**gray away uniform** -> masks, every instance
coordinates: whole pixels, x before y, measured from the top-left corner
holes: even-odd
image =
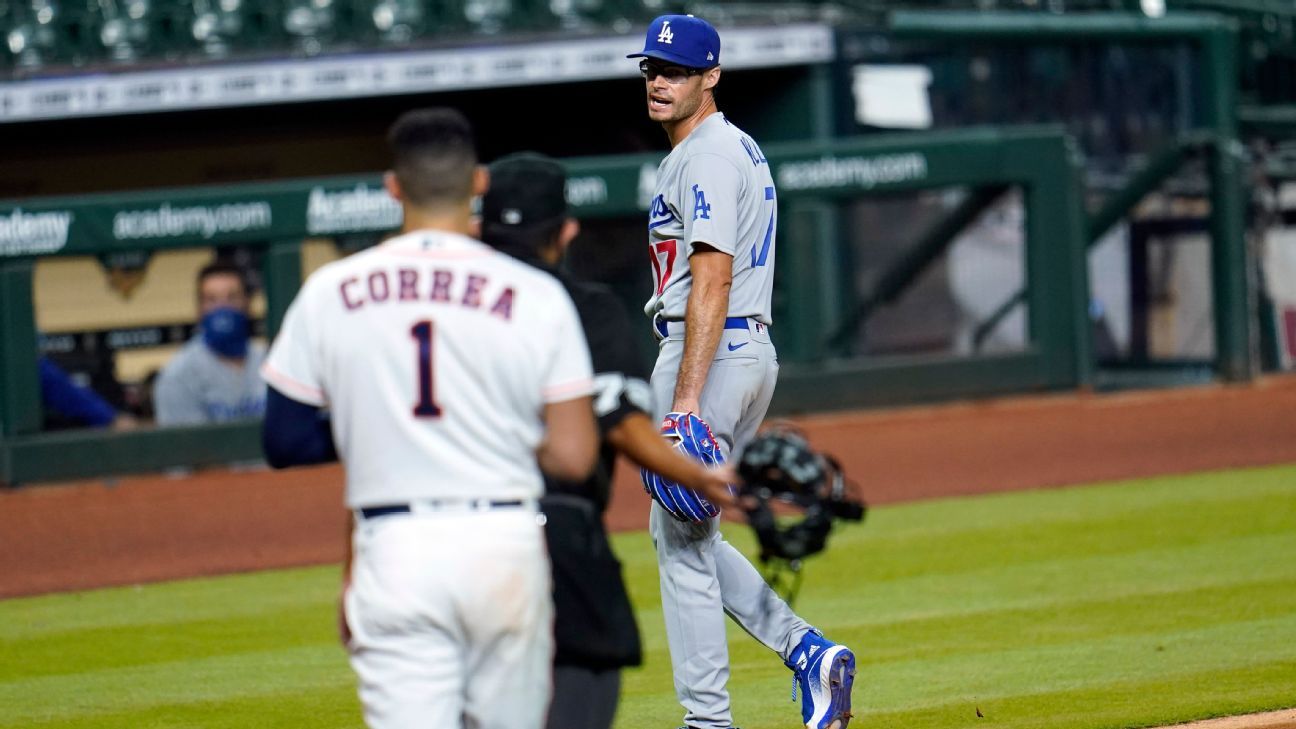
[[[250,342],[243,367],[236,367],[222,361],[204,343],[201,335],[196,335],[162,368],[155,386],[154,396],[157,424],[164,426],[208,424],[263,417],[265,405],[265,384],[259,374],[266,350],[264,345],[255,341]]]
[[[753,140],[717,112],[694,129],[661,163],[648,226],[655,281],[655,292],[645,308],[660,339],[659,354],[651,380],[660,418],[671,408],[684,342],[684,316],[692,281],[687,259],[699,241],[733,256],[733,278],[725,328],[700,398],[701,416],[711,427],[727,459],[751,440],[767,411],[778,374],[777,356],[769,335],[775,251],[776,195],[768,163]],[[650,528],[657,551],[663,607],[677,697],[686,710],[685,723],[700,729],[725,728],[733,723],[726,683],[729,675],[725,614],[786,661],[809,627],[772,591],[749,561],[720,536],[718,517],[700,525],[677,522],[653,501]]]

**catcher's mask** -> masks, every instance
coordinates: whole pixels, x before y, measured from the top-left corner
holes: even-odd
[[[802,434],[788,426],[781,426],[762,432],[746,448],[739,459],[738,471],[745,483],[744,492],[748,519],[758,538],[763,562],[775,559],[795,562],[824,550],[834,518],[861,522],[868,508],[863,502],[847,493],[846,480],[838,462],[834,457],[814,452]],[[803,511],[803,518],[780,524],[771,505],[775,501]]]

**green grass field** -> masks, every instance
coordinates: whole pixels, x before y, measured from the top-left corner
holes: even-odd
[[[1296,467],[1277,467],[1044,491],[947,500],[876,509],[865,525],[834,531],[829,552],[811,561],[796,609],[836,640],[851,644],[860,658],[854,727],[952,728],[989,726],[1045,729],[1153,726],[1191,719],[1296,706]],[[327,566],[0,602],[0,727],[355,727],[361,725],[351,672],[333,634],[333,603],[339,570]],[[643,533],[617,537],[645,634],[646,667],[626,673],[618,729],[674,729],[682,713],[674,702],[650,545]],[[734,627],[730,632],[736,721],[746,729],[796,727],[799,715],[790,698],[790,674],[777,658]],[[742,550],[753,552],[749,530],[731,526],[725,532]]]

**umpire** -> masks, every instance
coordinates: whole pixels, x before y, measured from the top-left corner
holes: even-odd
[[[610,500],[611,477],[616,453],[620,451],[633,461],[697,491],[720,507],[734,506],[728,484],[737,481],[731,468],[708,469],[678,453],[665,442],[650,415],[653,403],[645,366],[633,349],[628,318],[619,300],[604,286],[577,281],[556,267],[579,230],[579,223],[568,215],[565,197],[566,172],[560,162],[538,154],[520,153],[500,159],[490,166],[490,186],[481,206],[481,239],[489,245],[552,274],[562,282],[576,306],[591,353],[596,385],[595,404],[601,438],[599,463],[588,483],[546,482],[546,495],[541,501],[553,570],[556,644],[553,697],[547,729],[605,729],[611,726],[618,701],[621,667],[641,664],[639,634],[618,563],[610,547],[601,517]]]

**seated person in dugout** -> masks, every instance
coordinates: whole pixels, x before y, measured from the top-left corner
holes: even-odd
[[[137,425],[135,418],[129,413],[117,411],[113,406],[90,387],[77,382],[61,367],[48,357],[42,355],[38,360],[38,373],[42,404],[45,410],[46,429],[59,429],[69,427],[111,428],[119,430],[131,429]]]
[[[199,329],[159,374],[154,392],[157,423],[162,426],[206,424],[261,417],[265,407],[265,385],[258,375],[265,353],[265,345],[250,339],[251,323],[249,313],[250,292],[244,271],[238,266],[218,261],[203,268],[197,278]]]

